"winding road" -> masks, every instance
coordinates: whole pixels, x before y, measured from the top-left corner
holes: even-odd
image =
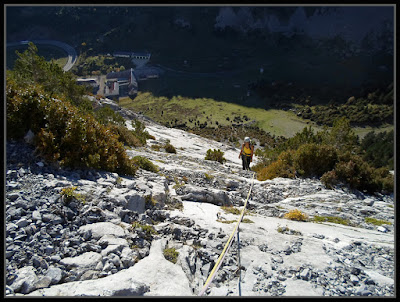
[[[51,45],[63,49],[68,55],[68,60],[66,64],[63,68],[64,71],[68,71],[72,68],[75,63],[77,59],[77,54],[74,48],[67,44],[59,41],[53,40],[26,40],[22,41],[9,43],[7,43],[7,47],[9,47],[29,44],[27,43],[32,42],[36,45],[41,44],[47,45]]]

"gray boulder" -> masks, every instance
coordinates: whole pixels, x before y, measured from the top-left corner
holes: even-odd
[[[130,210],[131,211],[136,212],[140,214],[145,212],[145,198],[142,196],[138,194],[134,194],[136,195],[129,195],[125,196],[126,200],[126,209]]]
[[[115,237],[121,237],[125,236],[125,232],[123,228],[117,225],[110,222],[97,222],[99,223],[94,223],[82,226],[81,226],[78,231],[82,236],[86,231],[90,230],[92,235],[92,238],[97,239],[99,239],[105,235],[111,235]]]
[[[205,202],[221,206],[222,205],[226,206],[233,205],[228,195],[225,191],[218,190],[218,189],[198,187],[190,185],[185,185],[185,186],[177,190],[177,194],[179,195],[182,200],[194,201],[199,202]]]
[[[76,267],[80,269],[94,269],[97,265],[102,259],[102,258],[101,254],[94,252],[87,252],[83,254],[75,257],[71,257],[65,258],[60,261],[60,263],[67,266],[68,267]]]
[[[61,269],[57,267],[50,267],[47,272],[46,275],[46,276],[50,278],[51,282],[51,284],[56,284],[60,282],[62,278],[63,273]]]
[[[48,288],[40,289],[29,294],[29,296],[141,296],[149,291],[149,287],[142,283],[135,281],[131,271],[125,270],[110,276],[105,277],[100,279],[79,281],[66,283],[52,286]]]
[[[24,294],[28,294],[36,289],[35,285],[38,280],[34,267],[30,266],[26,266],[21,268],[16,272],[17,276],[13,282],[10,286],[11,289],[15,292],[20,292]]]

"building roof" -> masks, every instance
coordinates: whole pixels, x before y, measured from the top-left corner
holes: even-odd
[[[111,72],[106,75],[106,78],[109,79],[120,78],[129,79],[131,76],[131,69],[129,69],[124,71],[118,72]]]
[[[133,51],[132,56],[143,56],[148,57],[146,56],[150,57],[151,54],[150,53],[140,52],[134,52]]]
[[[118,51],[117,51],[113,53],[113,56],[123,55],[124,56],[131,56],[132,52]]]
[[[115,51],[114,53],[113,51],[113,56],[130,56],[128,57],[139,56],[150,57],[151,55],[151,53],[145,52],[135,52],[119,51]]]

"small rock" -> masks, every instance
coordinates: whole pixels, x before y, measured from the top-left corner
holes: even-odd
[[[49,287],[51,283],[51,278],[47,276],[43,276],[45,277],[41,277],[34,285],[34,286],[36,289]]]
[[[350,275],[350,280],[354,285],[358,284],[360,280],[359,279],[358,277],[354,275]]]
[[[309,281],[310,273],[311,273],[309,269],[307,268],[303,270],[300,274],[300,278],[307,281],[308,279]]]
[[[370,198],[367,198],[363,200],[363,203],[367,206],[373,206],[374,202],[375,202],[374,199]]]
[[[12,192],[8,194],[7,193],[8,200],[9,198],[12,202],[13,201],[19,198],[20,196],[21,195],[17,192]]]
[[[40,267],[41,259],[40,260],[39,256],[36,256],[36,255],[32,257],[32,260],[33,266],[37,268],[38,267]]]
[[[313,235],[312,233],[312,237],[319,239],[323,239],[326,237],[324,235],[320,234],[318,234],[314,233]]]
[[[33,144],[35,135],[34,134],[31,130],[29,130],[24,137],[25,142],[28,144]]]
[[[377,231],[385,233],[389,231],[385,228],[386,227],[381,226],[380,225],[377,229]]]
[[[58,262],[61,260],[61,256],[59,255],[54,255],[50,257],[51,260],[57,263]]]
[[[352,275],[356,275],[356,276],[360,274],[361,273],[361,269],[354,267],[351,268],[351,273]]]
[[[14,281],[10,286],[14,291],[15,292],[21,292],[24,294],[26,294],[36,289],[34,285],[38,280],[38,277],[36,276],[35,269],[31,266],[25,266],[20,269],[16,272],[17,276],[17,277]]]
[[[60,217],[54,214],[51,214],[47,213],[42,216],[42,220],[45,222],[50,222],[54,224],[58,224],[62,223],[63,219]]]
[[[46,246],[45,251],[46,254],[49,255],[53,253],[54,249],[54,247],[52,246]]]
[[[22,228],[28,225],[29,223],[29,221],[25,218],[24,217],[22,218],[16,222],[16,225],[20,228]]]
[[[62,278],[62,270],[60,268],[56,267],[50,267],[47,271],[46,276],[50,278],[51,282],[51,284],[56,284],[60,282]]]
[[[99,271],[91,270],[87,270],[89,271],[85,271],[79,279],[81,281],[87,280],[91,280],[98,279],[99,273]]]
[[[277,278],[279,281],[285,281],[287,279],[284,275],[280,274],[279,274]]]

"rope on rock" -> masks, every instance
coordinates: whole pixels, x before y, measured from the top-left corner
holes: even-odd
[[[253,172],[252,180],[250,188],[246,199],[242,210],[239,218],[234,229],[229,238],[223,250],[210,274],[203,287],[199,293],[198,296],[202,296],[208,288],[216,275],[217,272],[222,263],[224,258],[232,243],[235,235],[238,232],[240,223],[242,221],[244,214],[252,189],[254,183],[254,179],[255,173]]]

